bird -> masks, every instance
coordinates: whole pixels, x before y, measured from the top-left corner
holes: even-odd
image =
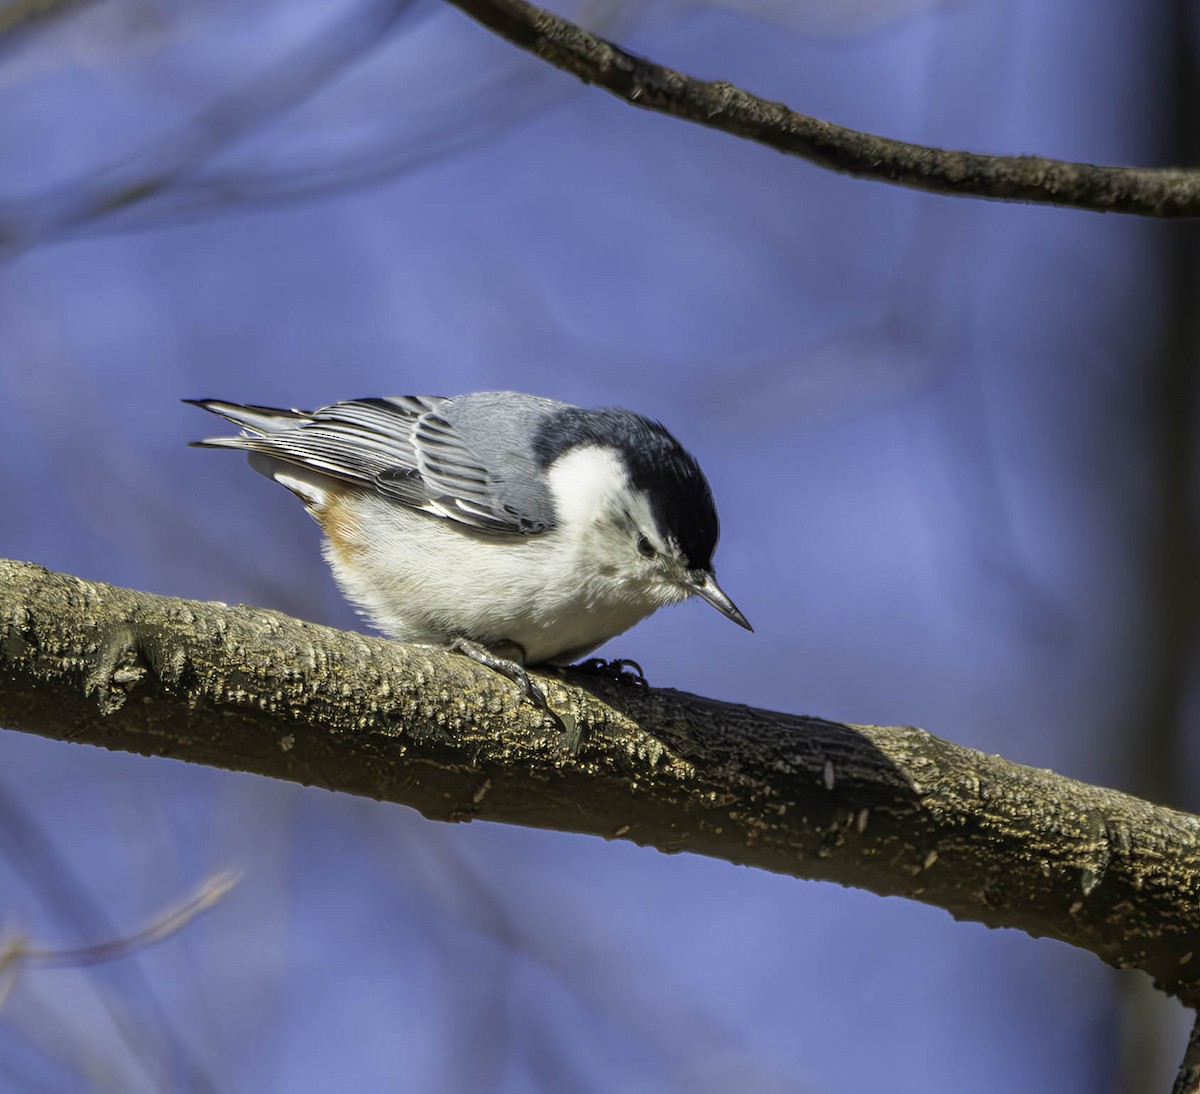
[[[525,672],[526,666],[569,666],[662,607],[697,596],[746,630],[754,629],[718,584],[712,562],[720,527],[711,488],[697,461],[660,422],[617,407],[590,409],[520,392],[494,390],[449,397],[412,395],[348,399],[309,411],[205,399],[182,400],[238,425],[241,433],[200,439],[193,446],[244,450],[253,468],[295,494],[322,528],[324,555],[345,598],[381,632],[404,642],[448,646],[520,683],[526,695],[549,711],[544,695]]]

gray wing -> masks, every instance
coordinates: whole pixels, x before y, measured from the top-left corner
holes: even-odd
[[[215,400],[187,400],[244,428],[240,436],[211,438],[196,443],[201,446],[234,448],[256,453],[372,490],[394,501],[491,535],[531,535],[553,527],[553,508],[528,447],[515,444],[520,435],[504,417],[509,393],[448,399],[429,396],[403,396],[349,400],[308,412],[228,403]]]

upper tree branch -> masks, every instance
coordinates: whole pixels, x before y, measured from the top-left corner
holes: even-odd
[[[687,120],[748,139],[844,173],[938,193],[1065,206],[1088,210],[1162,217],[1200,216],[1200,170],[1098,166],[1031,156],[995,156],[916,145],[845,128],[795,112],[783,104],[764,100],[725,81],[702,81],[637,56],[553,14],[521,0],[447,0],[500,36],[563,70],[604,89],[635,106]]]
[[[595,834],[920,899],[962,918],[1051,936],[1090,950],[1114,965],[1144,969],[1166,990],[1195,1006],[1200,996],[1200,876],[1200,818],[954,745],[917,729],[848,725],[751,709],[669,691],[590,683],[590,692],[548,676],[542,682],[554,707],[583,730],[585,743],[577,759],[562,755],[555,729],[506,680],[455,654],[312,625],[270,611],[170,599],[89,582],[24,563],[0,561],[0,725],[63,739],[249,771],[407,804],[433,819],[497,821]]]

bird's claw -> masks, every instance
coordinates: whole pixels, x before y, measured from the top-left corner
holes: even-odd
[[[618,683],[645,689],[650,687],[640,664],[632,659],[618,658],[607,660],[600,658],[590,658],[570,667],[573,671],[577,671],[604,677]]]

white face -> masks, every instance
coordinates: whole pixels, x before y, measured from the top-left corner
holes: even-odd
[[[592,570],[658,607],[684,600],[694,591],[687,586],[687,564],[677,545],[657,527],[645,495],[631,489],[617,455],[610,450],[595,446],[581,446],[566,453],[550,467],[549,482],[563,539],[571,541]]]

